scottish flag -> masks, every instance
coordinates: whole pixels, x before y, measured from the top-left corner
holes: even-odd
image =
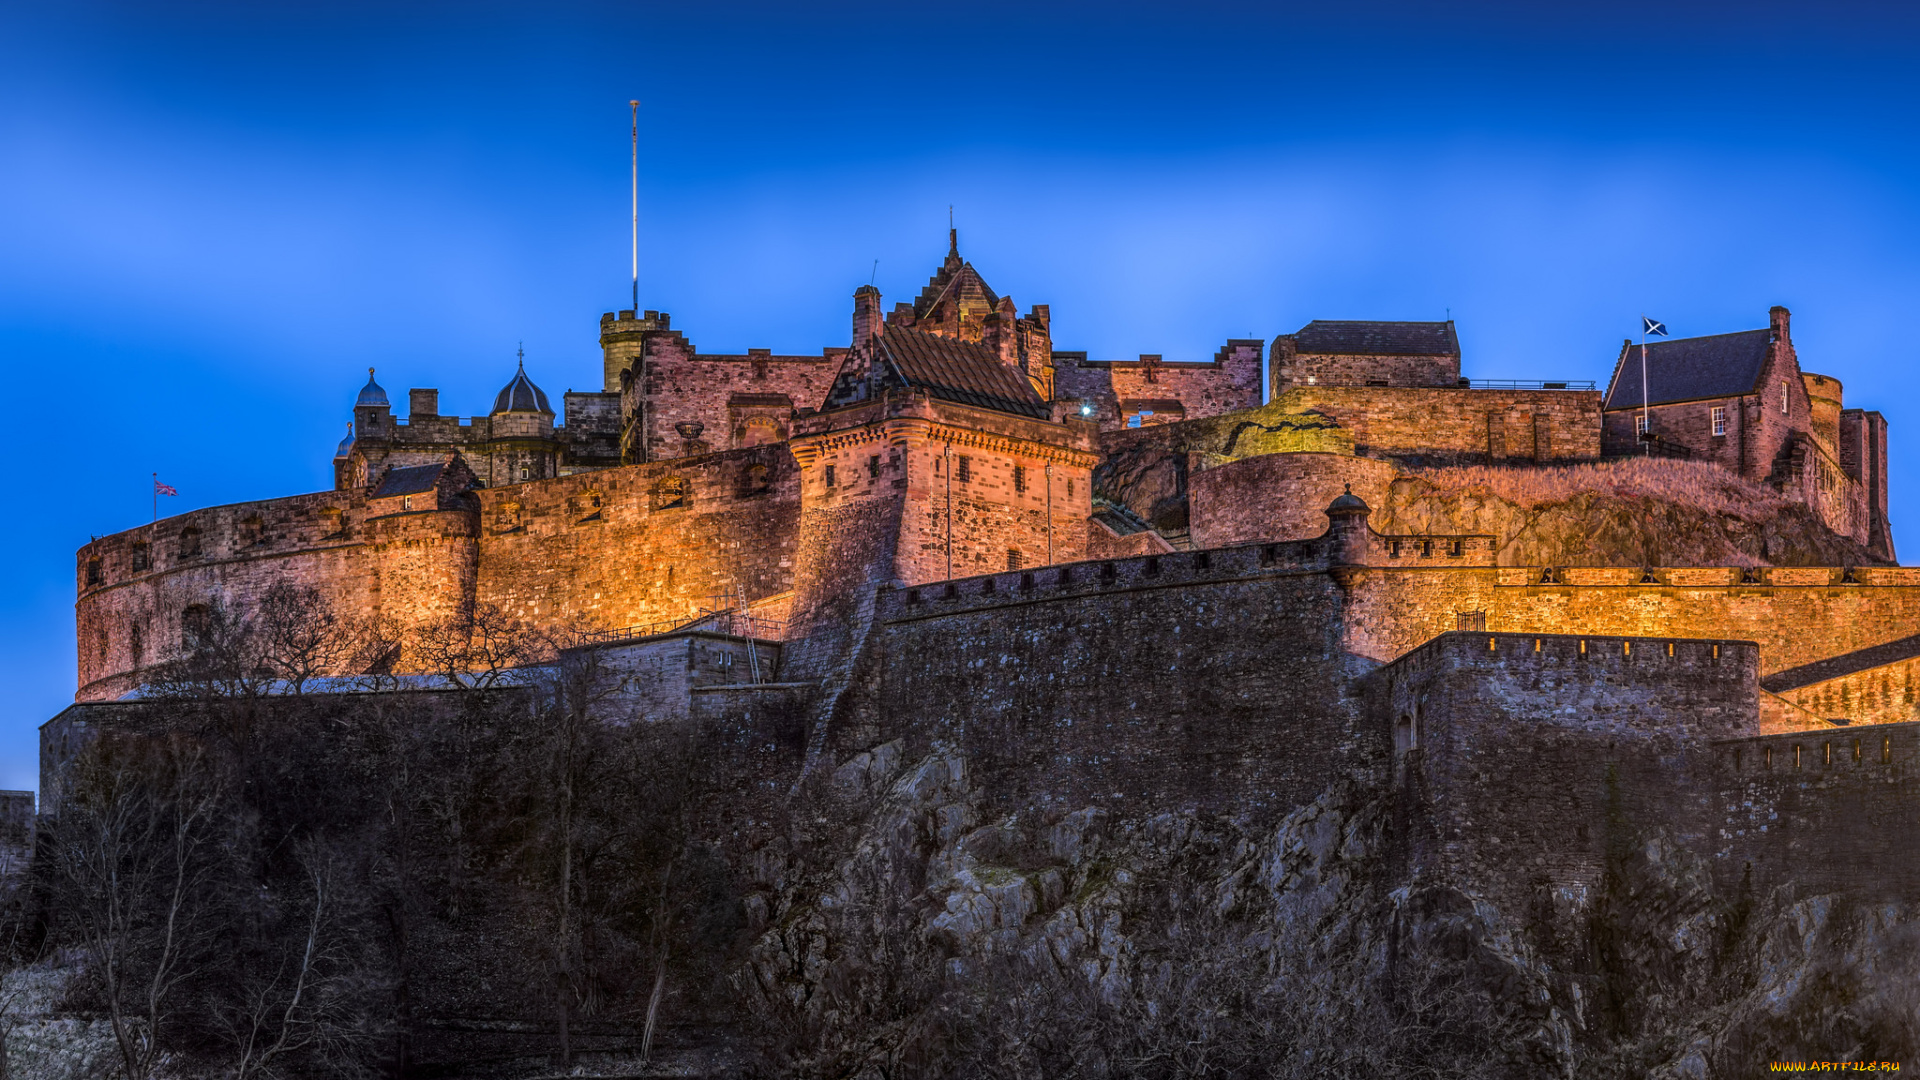
[[[1667,331],[1663,323],[1643,315],[1643,335],[1658,336],[1667,336]]]

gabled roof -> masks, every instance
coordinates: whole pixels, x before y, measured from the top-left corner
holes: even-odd
[[[1458,356],[1460,352],[1453,322],[1402,322],[1313,320],[1294,335],[1295,352],[1309,354],[1391,356]]]
[[[928,284],[914,301],[913,308],[916,318],[926,318],[943,299],[952,299],[962,307],[974,309],[991,308],[997,305],[999,298],[974,268],[960,257],[957,250],[957,230],[950,230],[950,250],[940,269],[931,277]]]
[[[371,497],[376,498],[417,494],[432,491],[447,463],[443,462],[433,464],[392,468],[384,475]]]
[[[1001,362],[997,354],[980,343],[931,334],[907,327],[889,326],[877,340],[893,373],[908,386],[927,390],[934,398],[1042,419],[1050,417],[1050,411],[1023,373]]]
[[[1739,396],[1753,393],[1770,351],[1772,332],[1768,328],[1727,334],[1648,343],[1646,357],[1647,401],[1656,404]],[[1640,409],[1642,402],[1640,347],[1634,344],[1624,352],[1608,390],[1603,410]]]

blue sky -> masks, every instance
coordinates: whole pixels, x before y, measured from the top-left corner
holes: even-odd
[[[550,392],[595,384],[597,317],[627,297],[627,99],[642,98],[642,306],[668,310],[700,349],[810,352],[847,341],[851,291],[873,271],[889,305],[916,292],[944,252],[947,206],[955,206],[964,253],[1020,305],[1051,303],[1058,348],[1201,360],[1229,336],[1271,337],[1318,318],[1457,319],[1469,375],[1601,379],[1643,310],[1684,336],[1763,326],[1769,304],[1789,305],[1804,366],[1842,379],[1849,405],[1882,409],[1892,425],[1895,540],[1920,556],[1920,532],[1901,528],[1920,457],[1910,332],[1920,267],[1916,22],[1893,5],[1052,4],[996,5],[32,4],[0,1],[0,354],[18,418],[0,621],[0,787],[35,786],[35,729],[73,694],[72,551],[89,537],[146,521],[151,471],[180,488],[168,511],[329,487],[331,454],[368,365],[391,391],[437,385],[445,412],[482,413],[525,342],[529,373]]]

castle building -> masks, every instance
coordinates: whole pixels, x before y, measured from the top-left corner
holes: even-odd
[[[277,579],[311,584],[347,610],[413,626],[487,603],[534,627],[563,626],[613,633],[676,625],[727,605],[750,607],[787,640],[782,667],[811,679],[845,667],[867,635],[874,591],[1006,573],[1028,583],[1037,570],[1096,560],[1155,558],[1187,548],[1310,540],[1328,528],[1324,507],[1345,489],[1377,506],[1398,479],[1436,465],[1572,466],[1645,451],[1629,427],[1637,402],[1625,355],[1605,395],[1568,380],[1486,387],[1464,377],[1452,322],[1313,322],[1273,342],[1268,401],[1261,403],[1261,340],[1231,338],[1210,362],[1098,361],[1056,348],[1050,307],[1020,308],[990,287],[950,233],[948,254],[917,297],[886,312],[873,285],[854,290],[849,342],[811,355],[701,354],[663,311],[621,311],[601,317],[602,390],[567,394],[560,412],[521,365],[483,417],[439,416],[437,390],[410,390],[408,416],[398,419],[372,373],[353,406],[353,434],[336,450],[334,490],[195,511],[87,544],[77,564],[80,698],[114,699],[189,646],[192,611],[249,603]],[[1860,561],[1893,559],[1885,512],[1885,424],[1878,414],[1842,409],[1836,381],[1798,371],[1782,308],[1772,330],[1655,345],[1650,361],[1656,446],[1776,489],[1813,507],[1839,542],[1861,544]],[[1408,574],[1474,572],[1440,591],[1454,599],[1397,608],[1369,654],[1385,662],[1460,611],[1500,610],[1503,540],[1432,529],[1357,542],[1346,562]],[[1510,586],[1560,580],[1553,567],[1517,569]]]
[[[1651,343],[1643,347],[1624,341],[1606,392],[1602,432],[1602,453],[1613,455],[1644,453],[1708,461],[1747,479],[1767,483],[1813,508],[1838,533],[1862,536],[1875,553],[1891,558],[1892,540],[1887,514],[1886,421],[1879,412],[1843,408],[1840,381],[1801,370],[1792,341],[1789,310],[1774,306],[1766,329]]]
[[[491,486],[539,480],[618,464],[619,406],[617,394],[567,392],[563,399],[565,415],[559,426],[547,396],[526,374],[523,364],[496,396],[491,412],[485,417],[441,416],[437,389],[410,389],[408,417],[394,418],[386,392],[375,380],[373,369],[355,401],[349,435],[337,448],[334,461],[336,491],[377,485],[387,470],[437,463],[453,452],[465,458],[480,483]]]

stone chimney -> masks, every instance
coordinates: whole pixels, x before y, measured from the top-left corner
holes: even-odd
[[[853,335],[851,345],[857,349],[867,345],[871,339],[879,336],[885,330],[881,306],[881,292],[871,284],[857,288],[854,294]]]
[[[1784,306],[1776,305],[1770,308],[1770,324],[1773,340],[1791,344],[1790,331],[1790,311]]]
[[[432,417],[438,415],[438,389],[409,388],[409,408],[410,418],[419,417]]]
[[[1010,297],[1001,297],[994,312],[986,317],[983,323],[982,343],[995,353],[1002,364],[1017,369],[1022,366],[1019,350],[1017,308]]]

